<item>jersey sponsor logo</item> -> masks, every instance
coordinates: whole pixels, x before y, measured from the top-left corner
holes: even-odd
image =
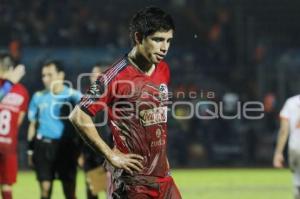
[[[98,80],[96,80],[90,87],[86,95],[84,95],[82,101],[81,99],[80,105],[86,108],[87,108],[96,101],[104,94],[105,90],[104,84]]]
[[[154,141],[151,142],[151,147],[155,147],[165,145],[166,143],[167,142],[163,139],[162,134],[162,132],[160,128],[158,128],[155,133],[156,133],[156,138],[157,136],[158,140]]]
[[[161,146],[166,144],[164,143],[166,143],[164,139],[160,139],[156,141],[152,141],[151,143],[151,147],[156,147]]]
[[[161,101],[167,101],[168,99],[168,88],[166,84],[160,84],[159,89],[159,96]]]
[[[156,131],[156,134],[157,138],[160,138],[162,133],[159,127]]]
[[[96,81],[91,85],[89,90],[88,93],[90,95],[92,95],[92,97],[98,98],[103,94],[105,89],[104,88],[102,83],[101,85],[98,79],[97,81]]]
[[[167,122],[167,110],[168,110],[166,106],[162,107],[159,107],[151,109],[145,110],[140,111],[140,118],[143,125],[144,126],[148,126],[156,124],[165,123]]]
[[[6,104],[12,106],[21,106],[24,100],[24,97],[22,95],[15,93],[8,93],[4,98],[2,101],[3,104]]]

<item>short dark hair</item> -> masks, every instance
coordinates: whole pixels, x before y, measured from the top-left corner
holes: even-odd
[[[98,67],[105,67],[109,64],[105,62],[97,61],[99,62],[93,63],[95,64],[91,66],[95,67],[97,66]]]
[[[152,7],[147,7],[138,11],[132,18],[130,22],[129,28],[130,36],[131,39],[133,44],[135,44],[135,32],[139,32],[141,34],[142,38],[143,39],[148,36],[158,31],[167,31],[171,30],[175,31],[175,25],[174,25],[172,17],[161,9],[157,7],[151,6]]]
[[[14,67],[15,65],[15,61],[11,55],[9,53],[5,52],[0,52],[0,67],[4,70],[10,69],[8,68],[10,67]]]
[[[63,62],[59,60],[47,60],[43,63],[42,68],[47,67],[51,65],[54,65],[55,67],[57,72],[65,72],[65,68]]]

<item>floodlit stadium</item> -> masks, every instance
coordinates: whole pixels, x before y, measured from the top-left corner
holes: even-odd
[[[299,110],[300,104],[299,97],[300,47],[299,2],[295,0],[285,2],[278,0],[171,0],[167,1],[149,0],[141,1],[105,0],[91,1],[69,0],[59,1],[31,0],[25,1],[11,0],[0,2],[0,191],[3,199],[98,199],[108,198],[113,193],[120,198],[215,199],[290,199],[300,197],[300,163]]]

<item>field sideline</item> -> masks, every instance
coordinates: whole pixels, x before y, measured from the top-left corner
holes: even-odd
[[[182,193],[184,199],[292,199],[292,187],[291,174],[287,169],[283,170],[267,169],[199,169],[195,170],[177,170],[173,171],[173,175]],[[18,182],[14,187],[14,199],[39,199],[38,186],[33,172],[19,172],[18,178]],[[78,185],[77,192],[78,199],[85,199],[83,174],[81,171],[77,179]],[[54,187],[52,199],[64,199],[59,182],[56,180]],[[100,199],[104,198],[103,194],[101,194]]]

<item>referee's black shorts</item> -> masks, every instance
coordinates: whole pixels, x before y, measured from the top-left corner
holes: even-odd
[[[76,177],[77,167],[78,149],[71,143],[64,141],[58,140],[54,140],[42,138],[43,139],[36,139],[34,147],[33,161],[38,181],[50,181],[58,178],[64,181],[75,181]]]

